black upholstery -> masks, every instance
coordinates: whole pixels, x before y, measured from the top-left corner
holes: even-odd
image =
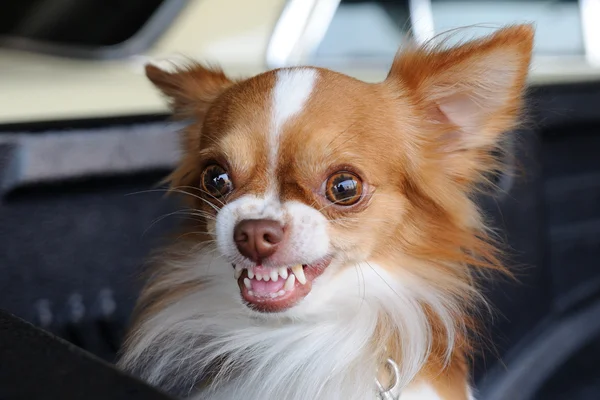
[[[0,310],[0,399],[5,400],[136,400],[169,400],[169,397],[134,378],[128,376],[64,340],[59,339],[8,313]]]

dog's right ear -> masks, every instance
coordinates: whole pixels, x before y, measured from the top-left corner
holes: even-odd
[[[234,83],[220,69],[205,67],[197,63],[193,63],[182,67],[178,67],[172,72],[166,71],[152,64],[147,64],[145,68],[146,75],[151,82],[168,98],[172,112],[177,118],[188,119],[194,119],[201,123],[212,103],[230,86]]]

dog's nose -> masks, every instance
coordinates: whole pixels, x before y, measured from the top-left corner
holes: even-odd
[[[274,254],[279,244],[283,239],[284,233],[283,228],[279,222],[271,220],[243,220],[237,224],[234,230],[234,240],[240,253],[251,260],[257,262]]]

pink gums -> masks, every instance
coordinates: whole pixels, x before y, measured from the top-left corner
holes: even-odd
[[[250,308],[256,311],[268,313],[273,312],[281,312],[294,306],[310,292],[312,287],[312,281],[317,277],[322,274],[329,265],[332,259],[328,257],[309,265],[303,265],[306,280],[306,284],[300,284],[297,279],[294,285],[290,290],[286,290],[282,295],[272,296],[283,289],[286,280],[280,277],[276,282],[251,279],[248,278],[247,270],[243,270],[241,275],[238,279],[238,284],[242,298]],[[263,276],[268,274],[273,269],[262,266],[256,266],[253,271]],[[247,278],[250,282],[251,289],[247,288],[244,282]]]

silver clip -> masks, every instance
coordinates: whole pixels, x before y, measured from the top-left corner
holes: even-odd
[[[400,373],[399,368],[395,361],[390,358],[388,358],[385,365],[390,369],[393,376],[393,380],[391,385],[385,389],[378,379],[376,379],[376,384],[378,388],[378,400],[399,400],[400,396]]]

